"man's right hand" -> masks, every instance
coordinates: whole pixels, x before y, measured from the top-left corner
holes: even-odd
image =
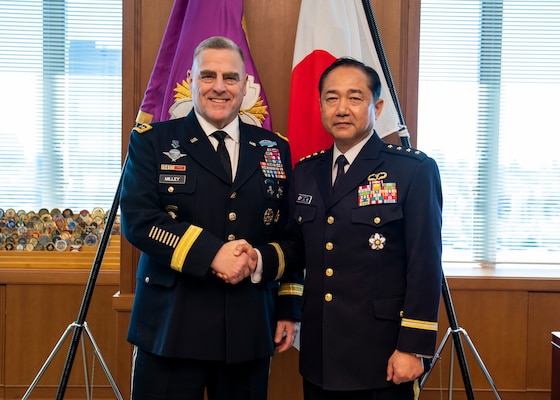
[[[234,250],[234,254],[235,256],[239,256],[244,253],[247,254],[256,267],[258,261],[258,257],[257,252],[253,246],[247,242],[243,240],[239,240]]]
[[[217,252],[211,264],[211,267],[214,273],[220,278],[229,283],[235,284],[238,283],[247,277],[255,270],[257,262],[256,259],[256,253],[252,247],[244,239],[234,241],[226,242]],[[255,260],[245,252],[236,250],[240,247],[244,249],[251,249],[255,254]]]

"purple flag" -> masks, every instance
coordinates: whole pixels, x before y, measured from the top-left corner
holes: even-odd
[[[191,94],[186,81],[187,71],[192,67],[192,56],[195,48],[203,40],[209,37],[218,35],[227,37],[236,42],[244,53],[246,69],[249,79],[247,85],[247,93],[244,99],[240,115],[243,121],[272,130],[271,119],[268,110],[268,104],[250,53],[243,22],[243,0],[175,0],[155,63],[136,122],[141,124],[171,119],[186,115],[192,107]]]

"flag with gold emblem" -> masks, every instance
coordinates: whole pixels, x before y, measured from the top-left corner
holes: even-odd
[[[244,53],[246,69],[249,78],[247,84],[247,93],[242,104],[240,117],[245,122],[271,129],[271,120],[268,109],[268,104],[258,76],[257,71],[251,56],[244,26],[243,0],[175,0],[162,41],[137,118],[137,124],[143,124],[180,117],[188,114],[192,107],[192,96],[186,81],[187,71],[191,69],[193,52],[197,45],[206,38],[217,35],[227,37],[236,42]]]

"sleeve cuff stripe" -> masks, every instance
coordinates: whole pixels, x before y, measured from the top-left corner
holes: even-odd
[[[180,272],[182,272],[183,266],[186,258],[192,246],[199,236],[202,231],[202,228],[192,225],[187,229],[187,230],[180,240],[172,256],[171,263],[171,268]]]
[[[437,331],[438,327],[438,326],[437,322],[435,322],[416,320],[403,318],[401,322],[401,326],[414,329],[426,330],[433,331]]]
[[[278,270],[275,279],[276,280],[280,279],[283,275],[285,270],[285,259],[284,254],[282,249],[278,243],[273,242],[269,244],[275,248],[278,256]]]
[[[286,284],[281,284],[279,289],[278,292],[278,296],[287,295],[303,296],[303,286],[302,284],[290,283],[284,283]]]

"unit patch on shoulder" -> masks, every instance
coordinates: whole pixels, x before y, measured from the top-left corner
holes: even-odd
[[[135,131],[139,133],[144,133],[152,129],[152,126],[149,124],[137,124],[133,129],[133,131]]]

